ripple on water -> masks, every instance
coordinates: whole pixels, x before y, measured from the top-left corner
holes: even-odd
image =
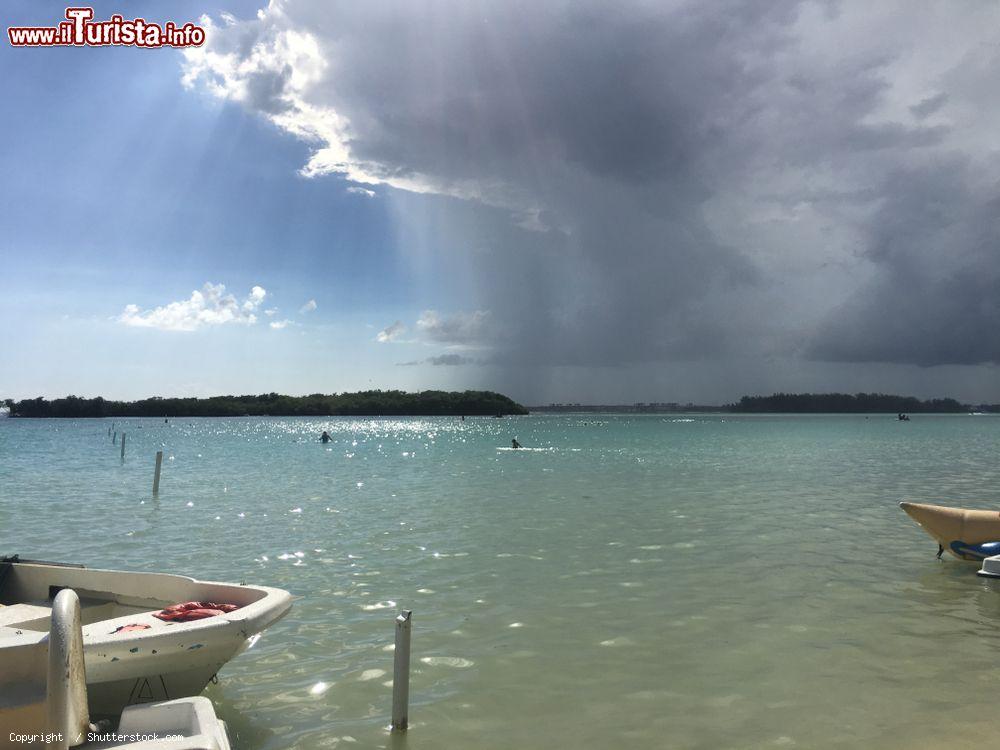
[[[361,609],[365,611],[373,611],[387,609],[396,607],[396,602],[392,600],[384,600],[386,601],[381,601],[370,604],[362,605]]]
[[[630,638],[623,636],[618,637],[606,640],[600,642],[600,645],[606,647],[616,647],[631,646],[635,645],[635,641]]]
[[[717,708],[726,708],[730,707],[737,701],[741,700],[742,696],[738,694],[730,694],[728,695],[712,697],[706,701],[707,705]]]
[[[429,666],[442,666],[454,668],[467,668],[474,665],[473,661],[459,657],[447,656],[432,656],[420,658],[420,661]]]
[[[380,669],[367,669],[369,670],[364,670],[358,678],[358,681],[370,681],[382,677],[387,673],[386,670]]]

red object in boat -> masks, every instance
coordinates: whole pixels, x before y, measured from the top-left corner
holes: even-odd
[[[120,626],[111,632],[114,634],[149,629],[151,626],[147,624],[141,624],[133,623]]]
[[[220,604],[209,602],[197,602],[193,601],[173,605],[153,614],[156,618],[170,622],[184,622],[203,619],[231,612],[239,608],[236,604]]]

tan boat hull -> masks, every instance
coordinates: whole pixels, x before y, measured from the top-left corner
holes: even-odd
[[[956,557],[967,560],[981,560],[983,557],[961,552],[962,545],[978,545],[990,542],[1000,542],[1000,511],[971,510],[919,503],[901,502],[900,507],[943,547]],[[956,542],[960,549],[956,550]]]

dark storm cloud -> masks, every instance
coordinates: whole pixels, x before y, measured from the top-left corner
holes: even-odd
[[[447,183],[472,178],[506,187],[486,201],[518,212],[535,205],[546,210],[534,231],[525,231],[521,215],[484,218],[491,208],[462,207],[478,217],[472,227],[441,224],[441,234],[469,233],[468,241],[500,249],[477,261],[483,306],[494,313],[494,343],[508,349],[504,361],[585,365],[710,355],[726,349],[739,325],[724,296],[759,282],[759,271],[743,253],[718,241],[706,225],[699,206],[712,194],[712,157],[717,155],[752,106],[740,98],[763,82],[764,73],[738,60],[739,50],[760,49],[767,55],[784,47],[792,4],[734,5],[732,14],[714,14],[688,9],[618,15],[605,6],[563,6],[558,14],[539,10],[540,18],[489,5],[486,19],[435,39],[435,44],[381,16],[377,19],[379,46],[371,47],[369,35],[343,33],[335,54],[356,64],[367,88],[377,81],[378,98],[365,93],[351,74],[325,90],[327,101],[356,125],[350,147],[360,161],[390,166],[395,174],[430,174]]]
[[[349,70],[325,91],[326,101],[356,124],[351,146],[359,160],[387,165],[391,170],[480,180],[509,179],[517,189],[536,188],[550,179],[553,166],[577,165],[590,175],[629,182],[667,179],[688,182],[703,151],[726,134],[726,100],[755,85],[759,73],[739,60],[739,51],[757,45],[766,56],[782,46],[794,3],[730,3],[728,12],[714,13],[691,9],[676,10],[583,3],[557,3],[528,8],[517,4],[432,4],[426,14],[414,13],[412,5],[354,15],[337,40],[334,54],[364,72],[356,75]]]
[[[977,364],[1000,361],[1000,187],[996,183],[974,190],[971,164],[956,157],[917,169],[900,170],[890,176],[883,188],[883,203],[870,221],[867,256],[878,268],[876,279],[863,287],[819,330],[807,353],[814,358],[833,361],[910,363],[925,366],[943,364]]]
[[[444,354],[442,355],[434,356],[427,359],[427,363],[436,366],[457,366],[473,364],[477,361],[471,358],[456,354]]]
[[[398,363],[397,366],[415,366],[423,364],[428,364],[434,366],[460,366],[480,363],[475,359],[452,353],[453,354],[445,354],[429,357],[423,360],[416,360]]]
[[[921,119],[925,118],[933,114],[942,108],[948,100],[948,95],[943,92],[936,95],[929,97],[910,107],[910,111],[917,117]]]
[[[979,157],[994,149],[996,100],[995,13],[983,6],[958,17],[942,9],[914,15],[907,6],[735,0],[721,3],[356,3],[292,2],[272,4],[259,18],[217,30],[208,50],[189,53],[188,77],[262,112],[316,147],[307,174],[335,173],[401,188],[389,193],[404,245],[424,236],[421,257],[472,304],[476,318],[424,319],[423,337],[441,343],[491,345],[504,366],[611,365],[783,355],[849,362],[964,363],[998,362],[996,187]],[[918,52],[939,35],[942,22],[957,24],[958,51],[944,62],[927,62]]]

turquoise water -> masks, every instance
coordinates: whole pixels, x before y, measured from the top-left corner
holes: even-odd
[[[964,416],[871,417],[584,416],[485,419],[224,419],[114,420],[128,434],[124,464],[106,432],[112,420],[0,420],[0,550],[103,567],[158,571],[284,587],[299,597],[290,615],[223,670],[208,692],[243,750],[340,747],[485,748],[934,748],[957,743],[997,744],[994,697],[1000,685],[1000,584],[975,577],[976,564],[934,559],[936,545],[896,507],[900,499],[1000,508],[1000,418]],[[399,742],[386,732],[391,703],[393,617],[403,607],[414,610],[411,731]],[[151,496],[153,456],[165,450],[161,493]],[[503,450],[514,436],[531,451]],[[334,436],[329,446],[318,443],[322,429]]]

